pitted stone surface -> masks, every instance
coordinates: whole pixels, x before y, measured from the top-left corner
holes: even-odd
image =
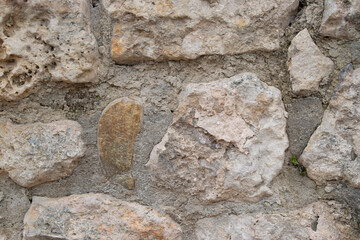
[[[90,193],[81,195],[73,195],[61,198],[56,198],[34,197],[32,204],[24,219],[24,240],[43,239],[64,239],[73,240],[96,239],[115,239],[138,240],[182,240],[182,231],[179,225],[174,222],[170,217],[161,214],[152,208],[135,203],[126,202],[104,194],[98,194]]]
[[[324,0],[324,10],[322,22],[320,32],[322,35],[342,39],[355,40],[360,38],[360,31],[359,27],[360,21],[360,1],[356,0]]]
[[[289,69],[293,92],[300,95],[310,95],[311,93],[315,93],[319,90],[319,86],[321,82],[326,83],[328,79],[334,68],[334,64],[330,58],[324,56],[319,49],[315,44],[312,39],[307,29],[304,29],[296,35],[292,41],[288,51],[288,69]]]
[[[336,240],[340,239],[345,240],[354,240],[358,239],[354,235],[352,236],[349,226],[344,225],[340,220],[347,220],[349,216],[337,203],[333,206],[320,202],[316,202],[304,208],[294,211],[286,213],[267,214],[261,213],[253,215],[226,215],[218,217],[202,219],[196,223],[196,240],[212,240],[227,239],[246,240],[261,239],[284,240],[291,239]]]
[[[339,180],[344,179],[350,182],[355,187],[360,188],[360,153],[360,129],[359,125],[360,117],[360,100],[359,96],[360,88],[360,67],[343,78],[340,82],[324,114],[323,119],[321,124],[314,133],[299,160],[303,163],[307,170],[308,176],[313,179],[319,184],[323,184],[330,180]]]
[[[279,172],[283,165],[284,153],[289,143],[285,132],[286,122],[286,114],[279,90],[262,82],[253,73],[242,73],[231,78],[203,84],[189,84],[179,98],[179,106],[174,115],[173,121],[167,132],[160,143],[154,147],[147,165],[151,173],[158,182],[166,187],[198,196],[202,201],[218,201],[222,200],[255,202],[272,193],[268,185]]]
[[[112,176],[115,174],[121,174],[122,185],[128,189],[134,189],[134,180],[131,173],[131,166],[134,153],[134,144],[136,135],[141,131],[141,123],[142,107],[136,103],[122,99],[118,99],[109,104],[103,112],[98,124],[98,145],[103,166],[108,175]]]
[[[31,187],[45,182],[52,181],[71,175],[72,171],[77,165],[77,160],[85,154],[85,146],[81,138],[82,128],[77,122],[68,120],[63,120],[47,124],[39,123],[20,125],[13,124],[9,122],[0,122],[0,168],[8,173],[10,178],[18,184],[24,187]]]
[[[10,0],[0,1],[0,99],[15,100],[25,97],[38,89],[40,83],[52,81],[63,81],[73,83],[93,82],[97,80],[97,46],[96,41],[90,29],[90,4],[88,0],[63,0],[59,1],[45,0],[30,1]]]
[[[183,59],[193,59],[202,55],[221,54],[238,54],[257,50],[270,51],[278,49],[283,30],[296,13],[299,2],[298,0],[271,0],[267,1],[257,0],[248,1],[226,0],[213,1],[195,0],[190,1],[184,0],[139,0],[135,1],[125,0],[102,0],[102,3],[109,14],[116,22],[114,26],[111,51],[113,60],[119,63],[133,63],[146,60]]]

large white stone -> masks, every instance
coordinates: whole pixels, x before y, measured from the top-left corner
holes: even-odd
[[[307,29],[304,29],[296,35],[292,41],[290,46],[288,50],[288,69],[289,69],[293,92],[302,95],[308,95],[316,92],[319,90],[319,86],[322,81],[327,82],[328,79],[334,68],[334,64],[330,58],[324,56],[319,49],[315,44],[312,39]]]
[[[355,187],[360,188],[360,152],[360,100],[359,96],[360,88],[360,67],[346,76],[339,84],[335,92],[330,101],[329,105],[324,114],[322,122],[310,139],[307,146],[299,159],[307,169],[308,176],[313,179],[319,184],[323,184],[327,181],[332,180],[339,180],[343,179],[347,180]]]
[[[31,187],[45,182],[57,180],[63,177],[69,176],[77,165],[77,160],[85,154],[85,146],[81,138],[82,129],[80,125],[76,122],[68,120],[63,120],[50,123],[49,124],[39,123],[20,125],[13,124],[9,122],[0,122],[0,169],[7,172],[10,178],[18,184],[24,187]]]
[[[303,240],[307,239],[316,240],[356,240],[356,238],[348,226],[338,220],[346,220],[348,217],[346,213],[336,206],[330,206],[326,203],[316,202],[304,208],[294,211],[286,213],[281,213],[267,214],[259,213],[255,215],[225,215],[218,217],[203,219],[197,222],[195,232],[197,240],[213,240],[226,239],[247,240],[264,239],[282,240],[299,239]]]
[[[322,22],[320,32],[322,35],[336,38],[354,40],[360,38],[360,32],[359,28],[360,18],[360,0],[324,0],[324,9]]]
[[[158,239],[175,240],[182,240],[182,232],[180,226],[173,221],[170,217],[161,214],[152,208],[135,203],[125,202],[107,195],[90,193],[81,195],[73,195],[61,198],[56,198],[34,197],[32,204],[24,219],[24,240],[47,239],[83,240],[87,239],[150,240]]]
[[[189,84],[179,98],[179,105],[174,115],[173,121],[162,140],[152,151],[147,166],[158,183],[172,189],[198,196],[202,201],[218,201],[222,200],[255,202],[272,193],[268,186],[271,181],[279,172],[283,165],[284,153],[288,145],[288,139],[285,131],[287,114],[285,111],[279,90],[262,82],[253,73],[243,73],[230,78],[208,83],[196,84]]]
[[[115,22],[112,41],[112,58],[118,63],[132,63],[146,60],[183,59],[193,59],[202,55],[219,54],[236,54],[258,50],[271,51],[278,49],[283,30],[296,13],[299,2],[298,0],[254,0],[250,1],[240,0],[219,0],[215,1],[197,0],[102,0],[104,7]]]
[[[97,80],[97,70],[98,66],[96,41],[90,29],[90,0],[63,0],[59,1],[47,0],[36,0],[26,1],[14,0],[12,1],[0,1],[0,99],[15,100],[25,97],[31,93],[36,91],[41,82],[56,81],[63,81],[73,83],[93,82]]]

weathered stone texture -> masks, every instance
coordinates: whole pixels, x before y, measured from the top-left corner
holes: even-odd
[[[63,0],[59,1],[45,0],[28,1],[12,0],[0,1],[0,99],[15,100],[26,96],[35,91],[41,82],[62,81],[73,83],[93,82],[97,80],[97,70],[98,66],[96,41],[90,30],[90,4],[88,0]]]
[[[196,195],[205,201],[216,201],[223,200],[255,202],[272,193],[268,185],[279,172],[283,164],[285,150],[288,146],[288,140],[285,132],[286,120],[286,115],[279,90],[260,81],[253,73],[242,73],[231,78],[203,84],[189,84],[179,98],[179,106],[174,115],[173,122],[160,143],[154,147],[147,165],[151,173],[160,184],[173,189]]]
[[[43,239],[65,239],[72,240],[95,239],[115,239],[138,240],[182,240],[182,230],[170,217],[161,214],[152,208],[135,203],[125,202],[107,195],[90,193],[88,194],[76,195],[60,198],[56,198],[34,197],[32,204],[24,219],[24,240]]]
[[[257,0],[248,1],[226,0],[213,1],[195,0],[190,1],[180,0],[139,0],[135,1],[125,0],[102,0],[103,5],[111,17],[115,19],[111,49],[112,57],[117,63],[132,63],[146,60],[183,59],[193,59],[202,55],[219,54],[236,54],[258,50],[269,51],[279,49],[279,43],[284,29],[295,14],[299,3],[299,0],[271,0],[267,1]]]
[[[134,180],[131,173],[131,166],[134,153],[134,144],[136,135],[141,131],[141,120],[142,110],[141,106],[133,102],[121,99],[118,99],[109,104],[103,112],[98,124],[98,145],[103,166],[108,175],[111,176],[115,174],[123,174],[122,181],[122,185],[128,189],[134,189]]]
[[[322,122],[313,135],[299,160],[303,163],[307,170],[308,176],[313,179],[319,184],[323,184],[329,180],[339,180],[343,179],[347,180],[355,187],[360,188],[360,153],[360,129],[359,125],[360,117],[360,100],[359,96],[360,88],[360,67],[343,78],[336,90],[324,114]]]
[[[325,0],[324,5],[325,9],[324,10],[320,33],[325,36],[328,36],[336,38],[352,40],[359,39],[360,37],[360,30],[359,26],[360,22],[360,1],[356,0]]]
[[[39,123],[20,125],[13,124],[9,122],[0,122],[0,168],[8,173],[10,178],[23,187],[31,187],[45,182],[57,180],[63,177],[69,176],[77,165],[77,159],[83,156],[85,151],[85,147],[81,137],[82,129],[80,125],[76,122],[68,120],[63,120],[50,123],[49,124]]]
[[[325,203],[317,202],[304,208],[287,213],[275,214],[266,214],[260,213],[254,216],[250,215],[227,215],[218,217],[202,219],[196,223],[196,240],[212,240],[227,239],[246,240],[261,239],[284,240],[292,239],[333,240],[355,240],[349,227],[340,222],[340,220],[349,220],[349,215],[340,208],[335,206],[330,206]]]
[[[319,86],[322,81],[326,83],[328,79],[334,68],[334,64],[330,58],[324,56],[319,49],[315,44],[312,39],[307,29],[304,29],[296,35],[292,41],[288,51],[288,69],[289,69],[293,92],[302,95],[308,95],[316,92],[319,90]]]
[[[305,97],[307,98],[292,99],[291,103],[287,107],[288,114],[288,118],[287,131],[289,139],[290,144],[289,149],[292,155],[299,157],[306,146],[311,136],[321,122],[323,114],[323,110],[322,103],[320,99],[315,97]]]

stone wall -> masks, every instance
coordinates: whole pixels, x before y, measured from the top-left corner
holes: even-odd
[[[186,240],[235,239],[342,239],[355,240],[360,238],[360,33],[360,2],[355,0],[113,0],[3,0],[0,4],[0,240],[39,239],[182,239]]]

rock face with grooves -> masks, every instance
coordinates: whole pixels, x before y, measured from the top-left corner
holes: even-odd
[[[355,40],[360,38],[360,31],[359,27],[360,21],[360,1],[356,0],[325,0],[324,5],[324,10],[322,22],[320,32],[322,35],[342,39]]]
[[[253,73],[243,73],[230,78],[208,83],[198,84],[189,84],[179,98],[179,106],[174,115],[173,121],[162,140],[152,151],[147,167],[158,183],[169,188],[195,195],[204,201],[218,201],[222,200],[255,202],[272,193],[268,185],[279,172],[283,165],[284,153],[289,144],[285,131],[287,114],[285,111],[279,90],[262,82]]]
[[[312,39],[307,29],[304,29],[296,35],[292,41],[290,46],[288,50],[288,69],[289,69],[293,92],[300,95],[310,95],[311,93],[315,93],[319,90],[319,86],[321,82],[327,82],[328,79],[334,68],[334,64],[330,58],[324,56],[319,49],[315,44]]]
[[[159,61],[167,59],[194,59],[202,55],[218,54],[222,55],[229,54],[236,54],[259,50],[268,51],[279,49],[279,43],[284,29],[296,13],[299,2],[298,0],[269,0],[265,2],[261,0],[244,1],[232,0],[207,1],[201,0],[139,0],[135,1],[127,0],[102,0],[102,3],[109,14],[115,21],[114,25],[111,51],[113,60],[120,64],[133,63],[146,60],[154,60]]]
[[[324,114],[323,119],[321,124],[314,133],[299,160],[303,163],[307,170],[308,176],[313,179],[319,184],[323,184],[327,181],[345,179],[355,187],[360,188],[360,152],[360,128],[359,124],[360,118],[360,99],[359,95],[360,89],[360,67],[343,78],[340,82]]]
[[[103,166],[109,177],[110,177],[116,174],[121,174],[122,185],[128,189],[134,189],[134,180],[131,173],[131,166],[134,153],[134,144],[136,135],[141,131],[141,123],[142,107],[134,102],[126,101],[128,100],[119,99],[112,102],[105,108],[99,121],[98,130],[98,145]]]
[[[52,81],[63,81],[71,83],[97,82],[97,70],[98,66],[96,41],[90,29],[90,2],[86,0],[63,0],[59,1],[47,0],[26,1],[14,0],[2,0],[0,4],[0,45],[0,99],[15,100],[25,97],[36,90],[41,83]]]
[[[77,160],[85,154],[85,146],[81,138],[82,129],[80,125],[76,122],[68,120],[63,120],[46,124],[42,123],[38,123],[21,125],[16,125],[9,122],[0,122],[0,168],[8,173],[10,178],[18,184],[24,187],[31,187],[45,182],[54,181],[64,177],[69,176],[77,165]]]
[[[349,227],[338,221],[348,218],[347,213],[337,206],[330,206],[326,203],[316,202],[304,208],[287,213],[275,214],[267,214],[259,213],[255,216],[249,215],[226,215],[218,217],[202,219],[196,223],[196,240],[208,240],[231,239],[241,240],[264,239],[282,240],[289,239],[336,240],[356,240],[356,237],[351,237]]]
[[[81,195],[72,195],[67,197],[59,198],[34,197],[32,204],[24,219],[24,240],[43,239],[65,239],[72,240],[95,239],[116,239],[139,240],[182,240],[182,230],[170,217],[161,214],[152,208],[135,203],[126,202],[103,194],[98,194],[90,193]]]

